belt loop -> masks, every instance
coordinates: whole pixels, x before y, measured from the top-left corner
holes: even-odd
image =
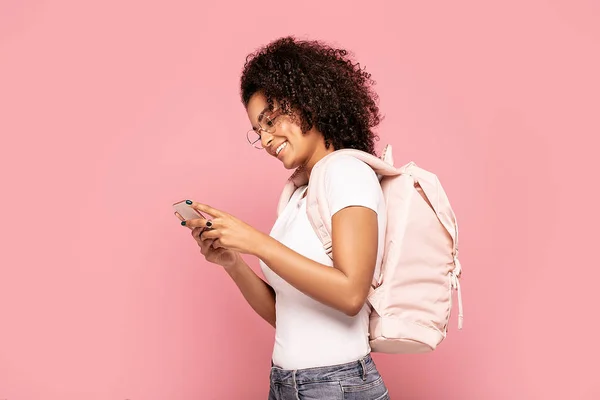
[[[361,370],[362,378],[363,381],[366,381],[367,377],[366,365],[365,362],[364,358],[361,358],[359,361],[361,366]]]
[[[297,400],[299,400],[299,390],[297,380],[297,370],[293,370],[292,373],[292,378],[295,394]]]

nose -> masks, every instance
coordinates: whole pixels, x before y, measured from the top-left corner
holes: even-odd
[[[267,148],[271,143],[273,140],[273,135],[267,132],[263,131],[261,131],[261,144],[263,148]]]

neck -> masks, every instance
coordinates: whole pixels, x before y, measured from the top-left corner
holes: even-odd
[[[328,149],[326,149],[324,143],[323,146],[319,146],[315,151],[303,168],[309,179],[311,174],[313,166],[319,161],[327,155],[335,151],[335,150],[331,144]]]

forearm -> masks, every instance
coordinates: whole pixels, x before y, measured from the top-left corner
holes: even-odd
[[[276,322],[275,301],[275,291],[249,267],[241,257],[234,267],[228,268],[226,270],[240,290],[245,299],[258,315],[274,327]]]
[[[261,245],[256,248],[255,255],[259,258],[274,272],[294,287],[305,294],[322,303],[343,312],[348,315],[356,315],[363,306],[365,297],[356,291],[349,278],[340,270],[314,261],[292,250],[278,241],[266,235],[262,241]]]

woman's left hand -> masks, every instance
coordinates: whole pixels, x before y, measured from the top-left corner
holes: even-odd
[[[186,226],[192,228],[199,227],[206,228],[201,235],[201,239],[215,239],[211,247],[216,248],[222,247],[242,253],[255,255],[262,241],[268,236],[235,217],[225,212],[216,209],[207,205],[196,202],[192,202],[191,207],[203,214],[207,214],[213,217],[212,219],[204,219],[200,218],[186,221]]]

